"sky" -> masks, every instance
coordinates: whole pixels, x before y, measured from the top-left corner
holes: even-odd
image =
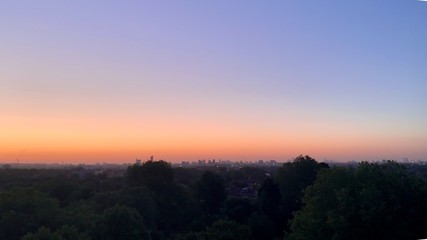
[[[255,1],[249,0],[187,1],[89,1],[85,0],[65,1],[0,1],[0,162],[45,163],[126,163],[151,156],[173,162],[207,159],[226,159],[239,161],[270,160],[286,161],[300,155],[309,155],[318,160],[351,161],[394,159],[427,160],[427,3],[414,0],[307,1]]]

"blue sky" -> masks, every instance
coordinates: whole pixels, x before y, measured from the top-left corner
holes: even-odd
[[[69,137],[62,129],[72,116],[80,124],[88,124],[85,119],[92,119],[113,126],[112,136],[129,141],[142,141],[141,145],[128,150],[135,155],[149,155],[153,152],[173,160],[213,156],[248,159],[264,157],[288,158],[302,152],[321,158],[369,160],[379,158],[403,158],[426,159],[427,151],[427,85],[427,3],[416,1],[198,1],[12,1],[0,3],[0,54],[0,105],[5,116],[2,131],[10,133],[2,141],[13,139],[3,155],[8,157],[29,144],[28,161],[43,161],[43,156],[62,151]],[[16,122],[16,118],[23,119],[26,126],[56,132],[50,137],[63,138],[64,143],[59,147],[43,145],[32,147],[34,142],[46,138],[34,132],[13,137],[13,130],[24,128]],[[163,143],[154,136],[166,128],[170,134],[188,143],[178,149],[172,147],[173,141]],[[192,154],[192,142],[215,140],[205,156],[201,153]],[[268,142],[250,156],[237,154],[256,145],[260,138]],[[141,139],[127,138],[135,131],[156,143],[146,147]],[[87,158],[81,146],[71,144],[65,148],[70,152],[82,152],[78,157]],[[88,133],[82,126],[80,138],[84,139],[98,132]],[[50,121],[58,123],[57,130],[42,124]],[[201,124],[197,131],[191,128],[193,123]],[[69,159],[58,153],[54,159]],[[115,160],[129,156],[116,154]],[[104,147],[115,145],[112,139]],[[234,149],[227,148],[231,145],[240,145]],[[338,147],[341,138],[344,147]]]

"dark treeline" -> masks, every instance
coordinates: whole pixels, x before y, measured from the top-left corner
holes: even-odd
[[[0,239],[9,240],[21,239],[26,240],[101,240],[153,239],[200,240],[224,240],[315,239],[414,239],[427,237],[427,199],[426,168],[422,166],[409,168],[392,161],[381,163],[362,163],[354,167],[332,167],[316,161],[308,156],[299,156],[292,162],[286,163],[272,171],[259,168],[247,167],[238,169],[213,168],[208,171],[198,169],[174,168],[164,161],[150,161],[128,167],[124,176],[111,177],[104,174],[90,174],[82,176],[69,169],[52,170],[46,169],[0,169]]]

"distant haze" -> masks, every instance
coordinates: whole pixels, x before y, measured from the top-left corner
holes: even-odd
[[[307,154],[319,160],[328,159],[340,160],[427,159],[427,5],[418,1],[211,1],[2,1],[0,5],[0,162],[122,162],[130,162],[137,158],[146,159],[150,156],[171,161],[206,159],[252,160],[263,159],[287,160],[300,154]]]

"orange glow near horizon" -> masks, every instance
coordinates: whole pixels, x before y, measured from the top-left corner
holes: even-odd
[[[2,120],[3,129],[0,138],[2,145],[0,152],[1,162],[13,162],[17,160],[24,163],[57,163],[61,162],[74,163],[87,163],[106,162],[125,163],[132,162],[136,159],[145,159],[154,154],[157,158],[173,162],[186,161],[195,161],[199,159],[223,159],[251,161],[259,159],[274,159],[280,161],[286,161],[300,154],[307,154],[322,159],[352,160],[347,157],[366,159],[366,155],[372,159],[388,157],[379,153],[386,152],[392,157],[406,150],[416,150],[418,146],[413,146],[411,141],[391,150],[388,146],[396,144],[384,138],[374,138],[360,134],[345,132],[339,135],[339,131],[332,134],[328,128],[321,129],[322,125],[306,126],[293,125],[298,130],[305,128],[309,134],[289,129],[278,133],[274,128],[251,129],[250,124],[241,123],[239,129],[236,123],[206,122],[201,123],[179,120],[170,122],[133,120],[125,119],[106,120],[72,117],[60,119],[14,117]]]

